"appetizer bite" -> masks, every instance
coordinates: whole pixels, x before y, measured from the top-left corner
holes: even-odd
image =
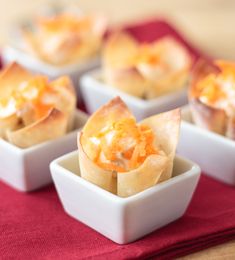
[[[185,87],[191,65],[191,57],[187,50],[175,40],[170,37],[165,37],[150,43],[140,43],[128,33],[123,32],[119,32],[109,37],[104,47],[102,59],[103,61],[103,77],[105,82],[109,85],[134,96],[145,99],[152,99],[181,89]]]
[[[17,146],[23,148],[29,147],[45,141],[57,138],[63,135],[73,127],[74,114],[76,103],[76,98],[74,88],[69,78],[65,76],[52,81],[49,81],[47,77],[40,75],[34,75],[16,63],[12,63],[0,73],[0,137]]]
[[[21,37],[23,41],[24,51],[29,52],[29,53],[46,62],[57,66],[83,62],[97,55],[101,46],[103,35],[106,31],[107,23],[106,19],[100,15],[85,15],[79,10],[71,10],[65,8],[59,11],[50,13],[49,15],[39,15],[32,19],[27,26],[22,26],[21,31]]]
[[[192,113],[193,120],[198,126],[225,136],[231,139],[235,140],[235,63],[219,60],[217,60],[210,64],[207,62],[202,60],[197,63],[193,72],[191,84],[189,91],[189,102]]]
[[[98,110],[90,117],[78,137],[79,164],[80,164],[81,177],[97,185],[106,190],[123,197],[131,196],[167,179],[171,178],[172,174],[173,162],[179,134],[180,118],[180,109],[174,110],[150,117],[138,123],[125,104],[118,96]]]

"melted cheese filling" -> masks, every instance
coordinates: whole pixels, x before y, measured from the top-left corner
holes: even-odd
[[[63,13],[65,14],[60,14],[52,17],[46,18],[42,18],[39,22],[39,27],[43,30],[53,33],[58,33],[63,32],[61,33],[68,32],[80,32],[89,30],[91,26],[91,21],[90,17],[86,16],[75,16],[71,14],[69,14]]]
[[[59,14],[52,17],[41,17],[36,24],[36,31],[37,41],[39,41],[39,53],[43,56],[45,55],[47,59],[53,58],[54,61],[59,63],[64,61],[63,60],[72,56],[71,50],[75,48],[82,49],[83,43],[86,38],[91,36],[94,32],[94,22],[92,16],[79,16],[66,13],[62,13],[64,14]]]
[[[40,76],[35,76],[34,78],[28,81],[23,82],[16,88],[14,90],[11,94],[11,96],[5,99],[0,99],[0,118],[5,118],[10,116],[14,114],[21,116],[20,111],[23,110],[26,105],[29,104],[33,107],[35,115],[35,119],[38,119],[46,115],[53,106],[53,102],[52,98],[49,102],[44,98],[49,94],[54,92],[49,85],[47,78]]]
[[[134,118],[125,118],[127,119],[122,119],[110,125],[105,127],[97,134],[89,139],[92,146],[93,155],[91,159],[99,166],[104,169],[109,170],[120,172],[123,172],[135,169],[141,165],[149,155],[158,153],[154,146],[154,136],[153,132],[151,128],[145,125],[137,125]]]
[[[198,81],[197,87],[199,98],[202,102],[206,104],[220,109],[224,109],[228,115],[234,115],[235,113],[235,75],[229,74],[226,72],[222,70],[222,72],[217,75],[213,74],[210,74],[203,79],[199,82]]]
[[[181,69],[185,66],[184,60],[180,65],[176,64],[177,60],[181,60],[180,56],[179,59],[172,59],[171,54],[172,50],[171,50],[166,46],[157,42],[158,43],[148,44],[144,44],[140,46],[139,52],[137,56],[136,61],[137,66],[141,73],[142,73],[147,77],[152,80],[156,80],[162,78],[163,78],[168,74]]]
[[[61,48],[61,44],[68,43],[66,44],[72,45],[77,44],[82,35],[88,32],[90,33],[92,29],[92,23],[90,17],[77,17],[72,15],[66,14],[61,14],[56,16],[48,18],[43,18],[38,22],[39,37],[44,37],[47,41],[42,42],[42,46],[46,49],[44,51],[49,54]],[[56,55],[61,55],[61,53],[57,53]],[[69,46],[66,47],[69,48]]]

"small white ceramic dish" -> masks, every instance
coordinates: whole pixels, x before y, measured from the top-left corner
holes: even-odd
[[[11,186],[20,191],[31,191],[39,188],[52,182],[49,166],[50,162],[59,156],[72,151],[76,149],[77,135],[78,130],[75,130],[71,132],[60,138],[33,146],[29,148],[23,149],[15,146],[0,138],[0,179]],[[75,116],[75,122],[74,129],[77,129],[83,126],[87,119],[87,115],[81,111],[77,110]]]
[[[101,71],[99,70],[94,70],[83,75],[80,80],[80,84],[82,95],[85,101],[87,109],[91,113],[95,112],[99,107],[103,105],[116,96],[120,96],[128,106],[134,114],[137,120],[141,120],[152,115],[170,110],[187,104],[187,94],[186,87],[182,90],[163,96],[150,100],[145,100],[135,97],[111,87],[106,85],[102,80]]]
[[[173,177],[171,179],[132,196],[125,198],[119,197],[81,178],[79,169],[78,150],[57,159],[51,163],[50,167],[55,185],[61,201],[66,212],[71,216],[92,228],[117,243],[122,244],[128,243],[134,241],[151,232],[181,217],[187,208],[198,182],[200,175],[200,168],[192,162],[176,156],[174,164]]]
[[[180,138],[177,150],[179,154],[183,155],[199,164],[203,171],[207,174],[215,178],[228,184],[235,185],[235,141],[231,140],[220,135],[201,128],[197,126],[192,123],[191,113],[189,107],[187,106],[182,109],[182,116],[183,120],[181,125]]]
[[[46,75],[52,79],[57,78],[60,76],[67,75],[71,78],[76,88],[78,99],[79,101],[81,97],[79,83],[78,79],[86,72],[95,68],[99,66],[100,62],[98,56],[86,62],[62,66],[56,66],[46,63],[27,53],[19,49],[10,46],[6,46],[6,47],[2,49],[1,54],[3,64],[7,64],[15,61],[17,62],[29,70],[35,73],[39,73],[41,74]]]

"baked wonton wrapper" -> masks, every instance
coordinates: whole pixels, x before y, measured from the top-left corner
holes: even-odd
[[[12,63],[0,73],[0,137],[19,147],[24,148],[49,140],[56,138],[63,135],[73,127],[74,114],[76,101],[75,91],[71,82],[67,77],[62,77],[56,80],[49,82],[46,77],[39,76],[35,76],[16,63]],[[30,95],[35,95],[35,91],[43,91],[39,102],[39,97],[36,95],[35,99],[31,99]],[[22,102],[22,93],[27,96],[25,97]]]
[[[90,141],[90,138],[94,136],[101,131],[114,123],[118,120],[131,120],[135,118],[121,99],[118,97],[112,100],[107,104],[103,106],[93,114],[87,122],[82,131],[78,136],[78,145],[80,169],[82,177],[106,190],[116,194],[121,197],[128,197],[144,190],[162,181],[169,179],[172,175],[173,161],[178,140],[180,120],[180,113],[179,109],[174,110],[148,118],[138,124],[138,126],[144,126],[149,128],[154,134],[153,145],[157,152],[147,156],[145,160],[132,169],[126,171],[110,170],[103,168],[92,160],[95,148]]]
[[[193,119],[196,124],[201,127],[214,132],[225,136],[231,139],[235,140],[235,63],[220,61],[216,61],[212,63],[202,60],[201,60],[195,65],[195,69],[193,70],[191,83],[190,85],[188,97]],[[232,86],[229,89],[228,86]]]
[[[52,14],[48,17],[37,17],[31,21],[31,27],[23,27],[21,31],[23,40],[25,47],[25,51],[30,53],[42,60],[54,65],[64,65],[83,62],[97,55],[97,54],[101,47],[103,35],[104,35],[107,25],[106,19],[100,15],[85,15],[80,12],[77,14],[73,12],[65,10],[56,14]]]
[[[54,108],[50,110],[49,110],[47,115],[42,118],[36,122],[29,125],[25,127],[15,131],[8,131],[7,134],[7,139],[8,139],[10,143],[15,144],[16,146],[24,148],[27,147],[57,138],[65,134],[66,132],[67,123],[67,119],[65,115],[60,111],[55,108]]]
[[[137,97],[150,99],[182,89],[185,85],[191,65],[191,60],[190,56],[183,46],[182,46],[171,37],[166,37],[149,44],[139,44],[129,33],[119,32],[109,37],[104,47],[103,54],[103,70],[104,80],[111,86]]]

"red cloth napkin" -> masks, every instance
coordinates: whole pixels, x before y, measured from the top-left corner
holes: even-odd
[[[63,210],[53,185],[35,192],[27,194],[20,193],[0,182],[0,259],[79,259],[83,258],[110,259],[132,259],[136,258],[141,259],[149,257],[158,257],[158,259],[167,259],[187,254],[235,238],[235,189],[203,175],[189,208],[184,216],[179,220],[149,235],[142,239],[128,245],[118,245],[99,234],[93,230],[68,216]],[[155,20],[147,23],[141,24],[125,28],[141,41],[151,41],[157,38],[167,35],[173,36],[185,45],[193,56],[195,60],[203,55],[184,39],[177,31],[164,21]]]
[[[163,20],[158,20],[154,19],[144,23],[137,23],[134,25],[127,26],[123,29],[133,35],[135,38],[141,42],[151,42],[166,36],[170,36],[172,37],[184,45],[188,50],[192,57],[194,61],[203,56],[205,59],[206,55],[204,54],[196,48],[177,31],[174,27],[167,22]]]
[[[207,62],[211,62],[211,58],[204,53],[203,53],[195,47],[194,48],[193,44],[180,33],[170,24],[164,20],[155,19],[144,22],[145,23],[141,22],[125,26],[126,27],[120,29],[128,32],[134,36],[139,42],[152,42],[158,39],[162,38],[166,36],[170,36],[177,40],[179,42],[184,46],[185,46],[191,55],[194,62],[203,57],[205,59],[209,61]],[[112,34],[113,30],[109,30],[106,36]]]
[[[113,242],[81,223],[68,216],[63,210],[53,186],[48,187],[32,193],[26,194],[17,192],[4,184],[0,182],[0,196],[1,200],[0,209],[0,252],[2,259],[80,259],[84,258],[107,259],[142,259],[155,256],[159,259],[167,259],[188,254],[195,251],[230,240],[235,238],[235,189],[203,175],[189,208],[184,216],[175,222],[133,243],[126,245],[119,245]]]

